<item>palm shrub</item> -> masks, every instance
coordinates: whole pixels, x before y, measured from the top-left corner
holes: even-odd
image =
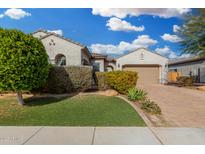
[[[183,53],[196,55],[205,56],[205,17],[205,9],[203,8],[199,8],[201,9],[195,9],[195,13],[189,14],[184,18],[184,23],[181,27],[179,31],[179,35],[182,39],[182,41],[178,42],[181,44],[183,51]]]
[[[134,101],[136,101],[145,100],[147,95],[147,92],[143,90],[135,88],[130,88],[128,91],[127,95],[129,100]]]
[[[19,104],[23,105],[24,103],[22,96],[22,91],[29,91],[35,88],[38,88],[45,84],[48,76],[49,67],[48,58],[46,51],[41,41],[34,37],[30,34],[25,34],[18,30],[9,30],[0,28],[0,91],[12,91],[17,93],[17,99]]]
[[[141,104],[141,109],[142,109],[149,113],[156,114],[161,114],[161,109],[160,108],[155,102],[148,99],[144,100]]]

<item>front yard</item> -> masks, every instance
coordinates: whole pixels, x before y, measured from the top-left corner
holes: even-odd
[[[46,98],[29,98],[25,99],[26,105],[22,107],[18,105],[16,101],[16,97],[0,98],[0,126],[6,126],[10,125],[15,126],[145,126],[145,123],[135,110],[127,103],[123,100],[119,98],[115,97],[110,97],[94,95],[88,95],[86,96],[79,96],[59,98],[48,97]]]

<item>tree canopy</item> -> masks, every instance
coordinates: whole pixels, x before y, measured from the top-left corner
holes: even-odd
[[[12,91],[16,92],[29,91],[35,88],[39,87],[45,83],[48,76],[48,72],[49,68],[48,59],[45,49],[41,41],[34,37],[30,34],[25,34],[18,30],[9,30],[0,28],[0,91]]]
[[[205,9],[197,9],[197,10],[194,14],[190,15],[189,15],[185,18],[185,22],[180,31],[180,36],[182,39],[181,44],[183,48],[184,53],[186,53],[198,55],[205,56]]]

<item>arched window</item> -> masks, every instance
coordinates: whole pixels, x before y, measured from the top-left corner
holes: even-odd
[[[112,68],[114,67],[109,65],[106,67],[106,71],[109,72],[115,70]]]
[[[57,56],[56,54],[55,60],[55,64],[58,66],[66,66],[66,57],[62,54],[58,54]]]

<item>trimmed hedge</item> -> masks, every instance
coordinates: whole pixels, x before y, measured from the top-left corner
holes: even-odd
[[[79,91],[83,91],[90,88],[92,83],[93,72],[91,67],[87,66],[69,66],[65,67],[51,67],[50,72],[49,70],[49,75],[45,90],[44,91],[51,93],[57,93],[57,94],[73,92]]]
[[[100,90],[104,90],[110,88],[112,88],[116,90],[120,93],[123,94],[127,94],[128,90],[129,89],[135,87],[137,82],[138,77],[137,72],[129,71],[113,71],[111,72],[97,72],[96,75],[98,87]]]
[[[107,72],[96,72],[95,74],[96,78],[96,82],[99,90],[105,90],[110,88],[107,82],[106,76]]]

